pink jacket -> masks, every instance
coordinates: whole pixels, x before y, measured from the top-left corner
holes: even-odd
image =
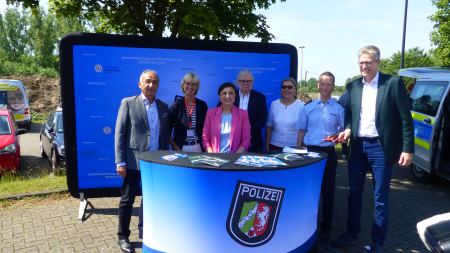
[[[251,135],[250,130],[250,125],[247,111],[240,109],[233,105],[232,112],[232,123],[230,136],[231,148],[231,153],[235,153],[242,145],[247,151],[251,143],[250,142]],[[206,150],[210,146],[214,153],[219,153],[220,149],[220,136],[221,128],[222,108],[220,105],[219,107],[210,109],[207,112],[203,130],[203,145]]]

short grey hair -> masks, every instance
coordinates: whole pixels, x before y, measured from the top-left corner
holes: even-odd
[[[142,81],[143,76],[146,74],[150,73],[154,74],[157,78],[159,84],[160,79],[159,81],[159,77],[156,71],[148,69],[147,69],[143,71],[142,72],[140,76],[139,81]]]
[[[372,56],[376,61],[380,61],[381,57],[380,51],[379,48],[373,45],[369,45],[361,48],[358,53],[358,58],[363,54],[368,54]]]
[[[298,86],[297,88],[298,83],[297,82],[294,78],[290,77],[286,77],[288,78],[284,78],[281,82],[281,89],[282,87],[284,82],[291,82],[293,85],[295,90],[295,94],[294,97],[297,98],[297,90]]]
[[[254,81],[254,77],[252,72],[250,72],[252,71],[248,69],[244,69],[240,71],[237,76],[237,78],[238,80],[240,76],[246,74],[250,75],[252,80]]]

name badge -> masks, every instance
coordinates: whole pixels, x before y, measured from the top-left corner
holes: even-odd
[[[187,132],[187,137],[191,137],[195,136],[195,130],[191,129],[188,129]]]

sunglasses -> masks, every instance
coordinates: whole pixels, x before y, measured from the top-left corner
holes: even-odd
[[[289,89],[290,90],[294,88],[294,86],[286,85],[284,85],[280,88],[285,89]]]

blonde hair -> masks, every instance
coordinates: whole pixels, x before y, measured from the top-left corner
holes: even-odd
[[[184,83],[188,81],[192,82],[197,84],[197,88],[195,92],[195,94],[196,96],[200,86],[200,81],[198,77],[195,73],[191,72],[190,73],[186,73],[181,82],[181,88],[184,94],[185,91],[183,87]]]

